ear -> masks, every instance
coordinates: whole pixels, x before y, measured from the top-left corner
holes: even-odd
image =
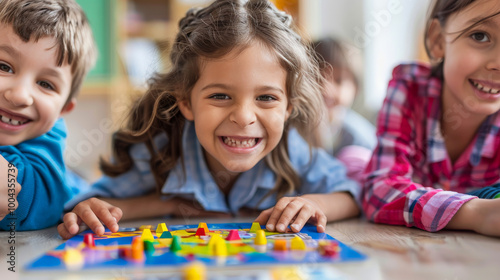
[[[69,113],[75,108],[76,104],[76,98],[71,98],[67,103],[62,109],[60,115],[63,115]]]
[[[181,100],[183,101],[178,101],[178,106],[181,112],[186,119],[192,121],[194,120],[194,115],[192,111],[191,105],[189,101],[190,100]]]
[[[443,33],[443,28],[437,19],[433,19],[429,27],[425,43],[429,51],[430,56],[431,60],[440,60],[444,58],[445,54],[445,39]]]
[[[290,102],[286,111],[285,120],[286,121],[287,121],[291,114],[293,110],[293,106]]]

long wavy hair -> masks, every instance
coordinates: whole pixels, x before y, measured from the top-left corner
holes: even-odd
[[[108,176],[117,176],[129,170],[133,164],[129,151],[132,144],[145,143],[151,155],[150,166],[155,178],[158,192],[166,181],[170,170],[182,159],[182,136],[185,120],[178,108],[178,102],[189,100],[191,91],[200,76],[200,58],[216,59],[222,57],[235,49],[243,49],[258,39],[275,52],[280,64],[287,71],[286,86],[289,100],[293,110],[286,124],[283,136],[277,146],[265,159],[268,166],[276,175],[276,184],[273,190],[280,197],[289,192],[298,188],[300,184],[300,178],[290,163],[287,146],[287,132],[292,125],[308,140],[312,130],[318,124],[322,114],[321,77],[316,58],[310,45],[293,31],[291,17],[285,13],[278,10],[268,0],[217,0],[207,7],[200,9],[191,9],[179,23],[179,31],[173,43],[170,55],[172,68],[166,73],[157,75],[149,81],[149,90],[134,104],[127,126],[115,133],[113,139],[113,162],[101,160],[101,168]],[[163,147],[156,147],[153,138],[160,133],[166,133],[169,143]]]

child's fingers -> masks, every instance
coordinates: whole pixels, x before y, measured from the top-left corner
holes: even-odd
[[[318,233],[324,233],[325,231],[327,220],[326,216],[322,213],[319,214],[318,220],[316,224]]]
[[[266,225],[266,229],[269,231],[274,231],[279,229],[276,228],[277,224],[277,223],[280,218],[282,214],[282,213],[289,203],[290,199],[285,197],[285,198],[280,199],[276,204],[268,220]],[[283,232],[286,228],[286,226],[284,230],[283,228]],[[293,216],[289,218],[293,218]]]
[[[313,211],[307,204],[302,207],[296,218],[290,226],[291,230],[295,232],[299,232],[311,217],[313,213]]]
[[[114,232],[118,231],[119,227],[117,222],[118,220],[112,215],[111,210],[113,210],[117,216],[121,211],[122,210],[116,210],[112,209],[118,207],[112,207],[109,209],[101,204],[102,205],[95,206],[92,209],[96,216],[101,222],[102,223],[113,232]],[[99,232],[95,231],[96,233],[102,235],[104,232],[104,228],[102,233],[97,233]]]
[[[74,234],[69,233],[64,223],[62,223],[58,225],[57,229],[60,236],[64,239],[68,239],[74,236]]]
[[[305,222],[311,217],[313,212],[312,207],[307,204],[304,204],[301,200],[295,199],[289,203],[282,213],[278,221],[276,226],[276,230],[280,232],[285,232],[288,225],[293,222],[294,224],[297,223],[300,225],[299,232]],[[300,217],[301,214],[303,222],[297,221]]]
[[[85,205],[79,206],[82,204],[78,204],[73,210],[72,212],[73,212],[78,216],[79,216],[82,221],[95,233],[99,235],[103,235],[105,230],[101,222],[89,206]]]
[[[265,210],[260,213],[258,217],[254,220],[254,222],[258,222],[260,225],[267,224],[267,220],[268,221],[271,214],[274,208],[275,207],[271,207],[271,208]]]
[[[63,216],[63,223],[60,225],[63,225],[67,232],[72,235],[76,235],[77,234],[79,230],[78,217],[75,213],[71,212],[67,213]]]

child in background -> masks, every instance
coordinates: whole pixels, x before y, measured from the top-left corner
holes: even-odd
[[[432,62],[431,67],[424,64],[414,64],[400,65],[394,69],[387,96],[379,115],[377,132],[378,145],[368,166],[363,198],[363,206],[368,218],[374,222],[416,227],[433,232],[444,228],[472,230],[482,234],[500,236],[500,199],[483,199],[466,193],[490,187],[500,181],[500,133],[500,2],[493,0],[437,0],[434,5],[427,22],[425,45]]]
[[[63,161],[63,153],[65,146],[66,128],[61,116],[70,112],[75,107],[75,99],[85,75],[95,61],[95,49],[91,30],[85,15],[79,6],[72,0],[52,0],[40,1],[18,0],[0,0],[0,98],[0,230],[30,230],[39,229],[54,225],[59,221],[63,212],[63,207],[73,194],[72,188],[65,183],[68,174]]]
[[[117,220],[169,215],[189,215],[198,216],[217,213],[237,214],[246,209],[264,210],[256,220],[271,230],[284,232],[290,224],[292,230],[299,231],[307,221],[313,224],[323,233],[326,222],[356,216],[359,211],[355,201],[359,189],[356,183],[346,178],[344,166],[323,151],[310,148],[294,127],[304,135],[310,135],[310,125],[319,122],[322,101],[319,83],[321,76],[311,50],[291,28],[291,17],[276,9],[268,0],[220,0],[203,9],[189,11],[179,24],[180,30],[173,44],[171,55],[172,69],[168,72],[153,79],[147,92],[133,108],[128,126],[115,134],[113,140],[114,154],[112,162],[101,162],[102,169],[107,175],[94,184],[94,190],[89,194],[102,197],[85,200],[64,216],[58,231],[63,238],[68,238],[78,233],[80,223],[86,223],[97,235],[105,232],[101,222],[113,232],[118,230]]]
[[[347,176],[361,183],[365,166],[370,159],[372,150],[375,148],[376,143],[375,128],[370,122],[353,110],[351,108],[355,97],[359,90],[359,82],[351,66],[353,62],[354,57],[347,57],[346,47],[339,41],[332,38],[324,38],[314,42],[314,48],[320,59],[320,70],[324,78],[323,93],[324,102],[327,108],[326,114],[316,132],[317,142],[319,145],[338,158],[347,167]]]

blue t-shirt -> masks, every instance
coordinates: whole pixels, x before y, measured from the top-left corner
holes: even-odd
[[[196,135],[193,122],[186,122],[183,134],[183,144],[184,170],[180,160],[170,172],[168,178],[160,191],[168,197],[181,197],[196,200],[206,211],[217,211],[237,214],[239,209],[244,207],[249,208],[266,209],[275,205],[277,198],[275,193],[261,201],[274,187],[277,178],[263,159],[251,169],[242,173],[234,184],[227,198],[220,190],[216,184],[205,162],[202,148]],[[358,198],[360,191],[359,185],[346,177],[344,165],[323,150],[313,149],[311,161],[309,146],[296,130],[292,130],[289,134],[289,154],[292,165],[298,173],[301,179],[301,184],[296,192],[287,195],[291,196],[312,193],[327,193],[345,191],[351,193],[354,198]],[[90,191],[76,197],[67,204],[69,208],[86,199],[94,196],[124,198],[139,196],[152,192],[155,188],[155,181],[150,169],[149,161],[150,157],[149,152],[144,144],[136,144],[131,149],[131,154],[134,161],[133,167],[127,172],[117,177],[104,176],[93,185]],[[161,147],[167,143],[167,138],[164,134],[155,138],[157,147]]]
[[[43,135],[33,139],[28,140],[14,146],[0,146],[0,154],[9,162],[15,165],[18,170],[17,180],[22,188],[17,197],[18,201],[18,208],[13,212],[7,215],[0,223],[0,229],[5,230],[11,230],[14,222],[15,224],[15,230],[33,230],[40,229],[55,225],[59,220],[63,211],[64,203],[68,201],[73,195],[71,188],[66,185],[65,180],[67,175],[65,166],[63,160],[63,154],[67,132],[65,124],[63,119],[59,119],[50,131]]]

